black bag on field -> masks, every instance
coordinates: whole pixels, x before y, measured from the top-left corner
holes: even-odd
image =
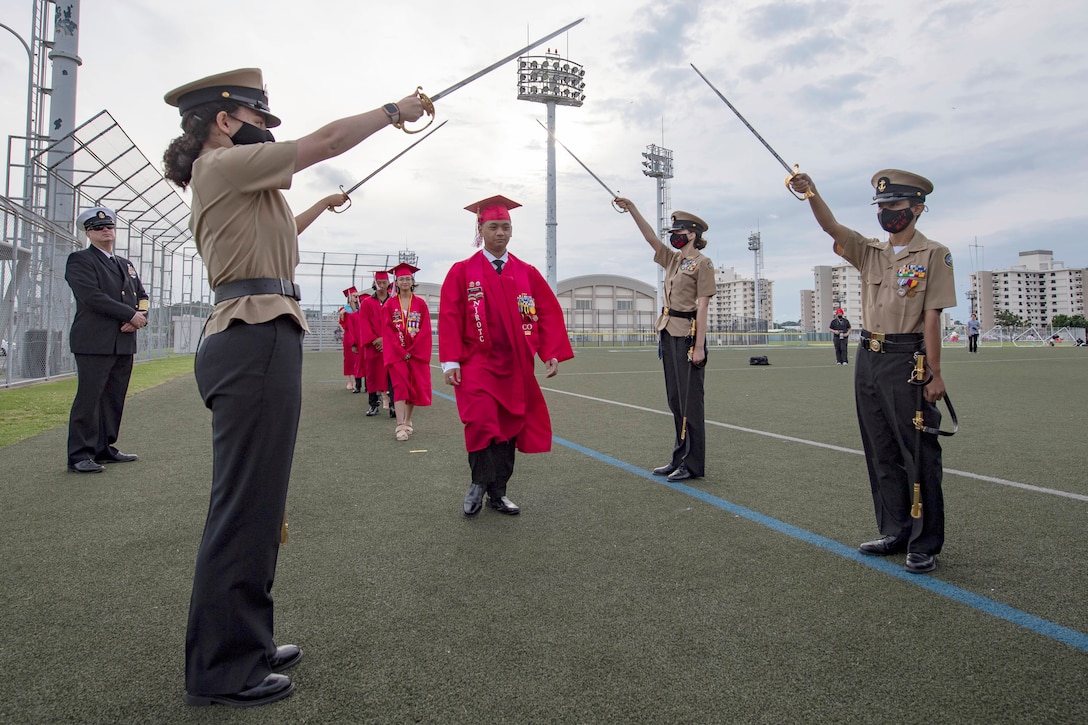
[[[770,364],[767,356],[751,356],[750,359],[749,364],[753,366],[769,366]]]

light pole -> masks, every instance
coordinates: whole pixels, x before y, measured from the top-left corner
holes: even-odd
[[[760,232],[756,231],[751,233],[748,238],[748,249],[754,252],[755,260],[754,299],[755,325],[755,331],[761,331],[762,326],[761,309],[760,279],[762,271],[763,261],[761,238]]]
[[[644,176],[657,179],[657,193],[658,231],[659,237],[664,237],[664,233],[670,223],[670,209],[671,203],[668,180],[673,179],[673,151],[651,143],[642,155],[645,160],[642,162]],[[657,308],[661,309],[663,305],[663,268],[657,267]]]
[[[556,226],[555,109],[557,105],[581,107],[584,101],[585,71],[581,65],[560,57],[558,51],[548,50],[544,56],[524,56],[519,59],[518,78],[518,99],[546,104],[547,111],[547,128],[549,132],[547,152],[546,270],[545,277],[554,292],[557,288],[556,245]]]

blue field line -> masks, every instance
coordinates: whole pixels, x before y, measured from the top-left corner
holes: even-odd
[[[882,558],[862,554],[856,549],[681,483],[674,483],[643,469],[576,443],[552,436],[555,443],[656,484],[664,486],[773,530],[924,589],[1020,627],[1088,653],[1088,634],[1058,624],[955,586],[932,576],[909,573],[901,566]],[[434,390],[433,395],[455,403],[453,396]]]
[[[1084,652],[1088,652],[1088,634],[1055,623],[952,585],[931,576],[909,573],[901,566],[882,558],[865,555],[851,547],[760,513],[681,483],[672,483],[643,469],[564,439],[553,437],[554,442],[596,460],[671,489],[776,531],[906,582],[1054,640],[1061,642]]]

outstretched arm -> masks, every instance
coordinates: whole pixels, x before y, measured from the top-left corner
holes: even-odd
[[[614,200],[618,207],[630,213],[636,224],[646,240],[654,250],[655,254],[664,246],[655,230],[645,219],[634,204],[629,199],[618,197]]]
[[[325,197],[317,202],[308,209],[295,217],[296,227],[296,234],[300,234],[322,213],[327,210],[331,210],[347,202],[348,198],[346,194],[339,192]]]
[[[810,191],[814,193],[809,199],[810,207],[816,220],[822,229],[834,239],[834,252],[841,255],[844,250],[843,243],[852,232],[848,227],[838,223],[830,209],[818,192],[810,176],[804,172],[794,176],[790,182],[791,188],[800,195]]]

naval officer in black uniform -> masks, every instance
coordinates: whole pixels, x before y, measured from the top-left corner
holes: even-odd
[[[65,277],[75,297],[76,311],[70,331],[70,346],[76,361],[78,384],[70,415],[68,443],[68,470],[80,473],[100,473],[104,464],[136,461],[138,456],[121,452],[114,446],[117,440],[137,342],[136,331],[146,325],[149,298],[132,263],[114,254],[116,213],[106,207],[94,207],[79,214],[76,225],[85,231],[91,246],[68,255]]]

